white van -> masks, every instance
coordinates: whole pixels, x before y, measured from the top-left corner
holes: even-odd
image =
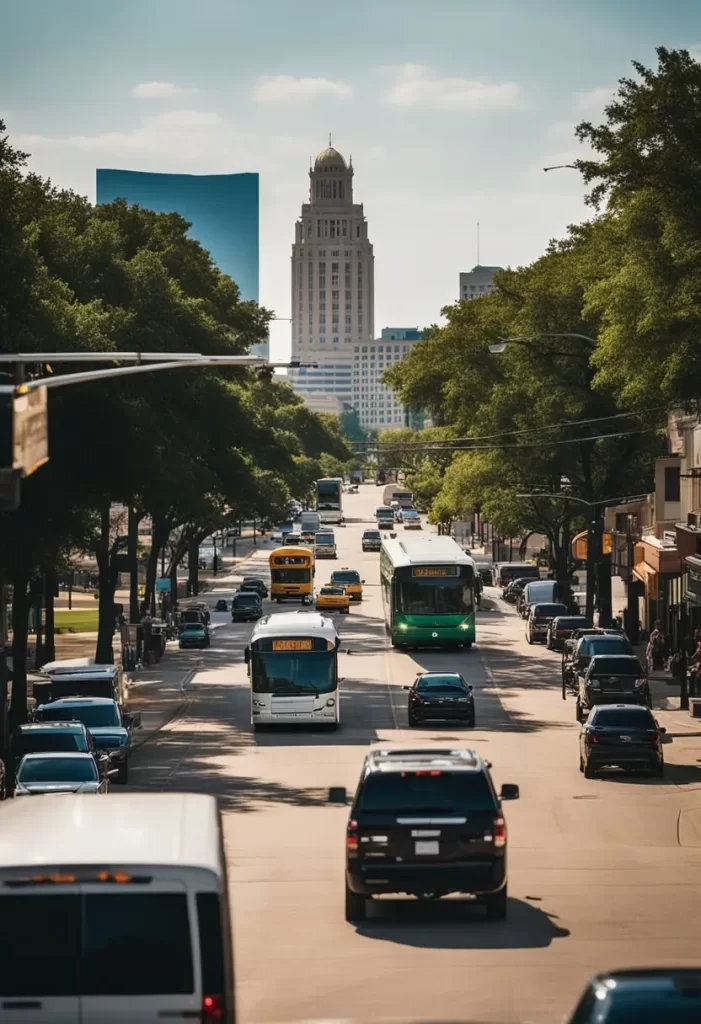
[[[321,519],[319,513],[315,511],[304,511],[300,517],[300,532],[303,533],[311,532],[315,533],[319,531],[321,524]]]
[[[106,665],[96,664],[93,658],[77,658],[55,661],[44,665],[41,670],[41,674],[46,677],[46,692],[38,693],[42,688],[35,683],[34,692],[39,703],[68,696],[103,697],[115,700],[122,709],[127,702],[128,688],[121,665]]]
[[[233,977],[225,863],[219,812],[214,797],[191,793],[133,793],[97,799],[92,795],[62,795],[11,801],[3,806],[0,842],[0,1021],[27,1024],[155,1024],[167,1018],[234,1023]]]

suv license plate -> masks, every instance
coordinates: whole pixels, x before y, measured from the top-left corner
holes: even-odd
[[[415,855],[439,855],[439,841],[415,841]]]

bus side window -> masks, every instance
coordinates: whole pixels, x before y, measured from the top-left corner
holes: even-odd
[[[244,660],[246,664],[249,664],[251,660],[251,650],[249,646],[246,646],[244,652]]]

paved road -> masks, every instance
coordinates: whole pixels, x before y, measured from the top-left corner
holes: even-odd
[[[223,624],[191,685],[188,709],[135,755],[131,782],[140,787],[194,789],[218,794],[223,805],[234,914],[237,993],[242,1021],[352,1020],[553,1022],[569,1011],[587,976],[596,969],[654,963],[697,963],[701,892],[701,803],[700,736],[680,728],[666,748],[667,776],[661,780],[610,776],[586,782],[578,770],[578,734],[572,702],[562,702],[559,686],[559,656],[526,644],[521,621],[499,601],[478,617],[478,647],[467,653],[394,652],[388,645],[381,618],[377,554],[360,553],[360,532],[379,499],[374,487],[345,499],[349,528],[337,531],[341,558],[332,565],[357,567],[367,582],[364,603],[341,620],[343,693],[341,729],[335,735],[297,730],[252,735],[242,652],[250,626]],[[362,927],[349,926],[343,919],[343,844],[346,809],[324,802],[328,785],[354,786],[367,745],[380,741],[470,744],[491,759],[496,782],[519,782],[522,800],[507,805],[510,840],[509,920],[486,923],[479,910],[452,901],[381,903]],[[408,731],[403,684],[411,681],[417,668],[458,667],[475,687],[478,721],[475,731],[451,727]]]

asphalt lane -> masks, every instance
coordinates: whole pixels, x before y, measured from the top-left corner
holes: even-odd
[[[292,728],[252,734],[243,651],[251,626],[230,623],[228,615],[213,613],[220,625],[195,674],[185,712],[136,753],[130,778],[135,787],[197,790],[217,794],[223,807],[234,919],[237,996],[241,1020],[255,1022],[346,1020],[554,1022],[564,1019],[591,972],[604,968],[658,964],[696,964],[701,908],[701,782],[699,738],[692,730],[666,744],[667,775],[658,780],[613,773],[588,781],[578,771],[578,731],[572,702],[560,699],[559,655],[526,644],[522,621],[488,590],[492,610],[479,613],[476,646],[471,652],[398,652],[390,648],[382,620],[377,553],[361,553],[360,536],[380,498],[378,489],[364,486],[358,496],[344,496],[348,528],[337,530],[339,560],[328,565],[356,567],[366,581],[363,603],[337,621],[341,636],[341,728],[334,734]],[[347,809],[326,803],[329,785],[355,786],[365,751],[375,742],[469,744],[492,761],[495,783],[518,782],[522,799],[505,806],[509,830],[509,916],[507,922],[486,922],[479,908],[459,902],[380,901],[362,926],[350,926],[343,919],[343,851]],[[408,729],[405,686],[421,668],[458,668],[475,688],[477,727]],[[267,573],[264,550],[245,563],[246,574]],[[316,583],[325,583],[324,562],[319,561]],[[207,597],[231,593],[230,583]]]

